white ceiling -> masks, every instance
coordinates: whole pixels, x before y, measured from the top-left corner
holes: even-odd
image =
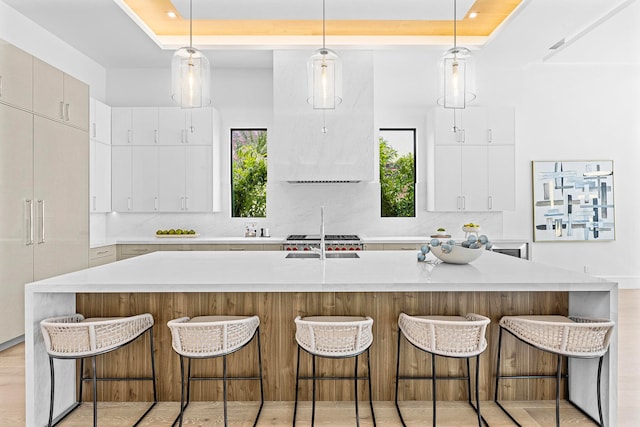
[[[326,4],[326,18],[344,20],[410,20],[419,19],[440,20],[450,20],[453,14],[453,2],[446,0],[394,0],[390,1],[370,0],[351,0],[333,1],[329,0]],[[289,0],[215,0],[217,1],[193,2],[193,19],[234,19],[256,20],[264,19],[285,20],[313,20],[322,18],[322,2],[318,0],[313,1]],[[476,0],[457,0],[457,18],[462,19]],[[182,16],[188,18],[190,0],[170,0]]]
[[[479,54],[488,58],[516,63],[538,62],[544,60],[550,52],[549,48],[563,38],[568,42],[546,60],[550,62],[587,62],[640,63],[640,0],[525,0],[520,7],[492,36]],[[172,50],[162,50],[113,0],[0,0],[107,68],[160,68],[169,66]],[[427,19],[424,14],[446,13],[447,6],[431,8],[436,5],[449,5],[449,15],[451,2],[447,0],[343,0],[339,9],[331,11],[327,3],[327,15],[334,19],[357,16],[361,17],[406,16],[407,12],[400,13],[398,5],[402,3],[409,15]],[[309,16],[321,13],[321,2],[310,7],[310,1],[290,0],[219,0],[206,2],[211,9],[203,13],[236,18],[241,11],[243,20],[254,16],[268,18],[284,13],[288,16]],[[214,67],[271,67],[272,55],[269,46],[254,46],[242,48],[207,49],[206,53]],[[264,15],[248,5],[252,2],[259,1],[270,5]],[[471,0],[460,0],[459,9],[468,8]],[[189,0],[174,0],[182,9]],[[366,11],[366,15],[358,15],[359,11]]]

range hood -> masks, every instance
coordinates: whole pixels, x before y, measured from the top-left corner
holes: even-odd
[[[310,50],[274,51],[273,70],[273,125],[269,132],[269,179],[301,184],[334,183],[352,183],[374,180],[374,151],[377,146],[373,109],[373,53],[369,51],[350,51],[338,52],[343,62],[343,102],[333,110],[314,109],[307,101],[307,61],[310,55]],[[327,133],[322,132],[323,125],[327,127]]]

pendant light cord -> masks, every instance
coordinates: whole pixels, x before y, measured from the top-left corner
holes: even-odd
[[[325,40],[326,34],[326,27],[325,8],[325,0],[323,0],[323,30],[322,28],[323,34],[323,50],[327,49],[326,48]]]
[[[457,45],[457,0],[454,0],[454,14],[453,18],[454,24],[454,49],[456,49]]]
[[[193,22],[192,15],[192,0],[190,0],[190,7],[189,11],[190,21],[190,29],[189,27],[190,35],[190,39],[189,44],[191,49],[193,47],[192,40],[192,20]]]

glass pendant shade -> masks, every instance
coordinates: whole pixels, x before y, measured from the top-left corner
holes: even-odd
[[[320,48],[309,59],[307,64],[308,92],[307,102],[311,104],[314,109],[335,109],[342,101],[342,62],[338,55],[332,50],[325,48]]]
[[[476,98],[475,87],[475,65],[470,50],[464,47],[454,47],[446,52],[441,61],[440,66],[440,96],[438,100],[438,104],[450,109],[465,109],[467,103],[472,101]]]
[[[174,53],[172,61],[172,99],[182,108],[199,108],[211,104],[210,89],[210,65],[208,59],[198,50],[192,47],[182,47]]]

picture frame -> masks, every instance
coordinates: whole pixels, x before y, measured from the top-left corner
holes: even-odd
[[[557,160],[553,161],[532,161],[533,207],[533,242],[614,241],[615,237],[614,173],[612,160],[574,160],[566,161]]]

